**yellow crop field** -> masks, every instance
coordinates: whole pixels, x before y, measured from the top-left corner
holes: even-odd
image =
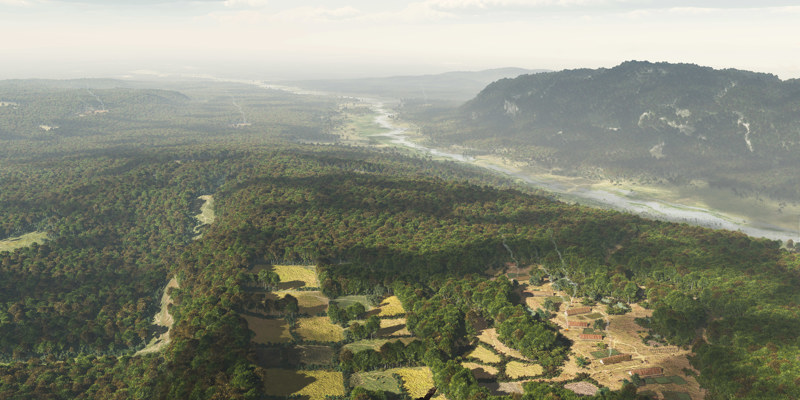
[[[467,357],[474,358],[484,363],[498,363],[502,360],[500,356],[483,346],[479,346],[470,353],[469,353]]]
[[[12,251],[16,249],[30,246],[34,243],[42,243],[49,238],[45,232],[32,232],[18,237],[14,237],[0,240],[0,251]]]
[[[407,329],[406,324],[406,318],[398,318],[390,319],[380,319],[380,329],[378,333],[381,336],[385,337],[402,336],[411,335],[411,332]]]
[[[471,370],[476,379],[488,379],[495,378],[499,371],[497,367],[477,363],[467,362],[462,362],[462,366]]]
[[[399,299],[395,296],[390,296],[383,301],[380,305],[380,311],[378,315],[380,317],[387,317],[401,315],[406,313]]]
[[[314,266],[293,265],[274,265],[274,271],[280,276],[281,288],[286,288],[290,287],[294,288],[301,287],[319,287],[319,283],[316,274],[316,270]]]
[[[403,386],[412,398],[420,398],[425,396],[430,389],[434,387],[432,373],[428,367],[415,367],[413,368],[396,368],[388,370],[386,372],[395,373],[401,376],[403,382]]]
[[[285,297],[288,294],[298,299],[298,304],[301,313],[305,313],[313,315],[322,312],[326,312],[329,301],[328,298],[319,291],[304,291],[289,290],[285,291],[272,292],[281,298]]]
[[[275,369],[265,369],[262,376],[267,394],[271,396],[283,397],[287,396],[294,395],[311,400],[324,400],[327,395],[343,396],[345,392],[342,373],[338,372],[318,370],[297,370]]]
[[[543,374],[543,369],[540,365],[536,364],[523,363],[516,361],[512,361],[506,364],[506,373],[510,378],[515,379],[526,377],[537,376]]]
[[[255,337],[253,338],[253,342],[262,344],[277,343],[286,343],[291,342],[292,338],[290,333],[288,324],[282,319],[268,319],[245,315],[242,315],[246,320],[248,324],[248,328],[255,333]]]
[[[343,332],[343,328],[337,325],[333,324],[327,316],[321,317],[299,318],[297,322],[296,332],[305,340],[328,342],[337,342],[344,339]]]

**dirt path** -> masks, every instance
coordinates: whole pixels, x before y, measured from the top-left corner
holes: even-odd
[[[169,305],[173,304],[173,301],[169,295],[169,288],[179,288],[179,284],[175,276],[168,283],[164,290],[161,300],[161,307],[159,312],[154,317],[154,324],[162,327],[166,327],[167,331],[156,337],[154,337],[146,347],[138,351],[135,355],[147,354],[160,351],[165,345],[169,343],[170,338],[169,334],[174,323],[174,319],[168,310]]]

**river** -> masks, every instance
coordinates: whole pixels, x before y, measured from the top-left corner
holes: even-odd
[[[524,171],[516,171],[495,163],[480,162],[475,158],[425,146],[412,140],[406,128],[396,125],[392,119],[392,113],[381,100],[367,98],[357,98],[365,102],[376,112],[375,122],[388,132],[373,135],[385,137],[393,144],[436,157],[478,166],[515,179],[525,183],[556,194],[565,201],[575,201],[579,203],[613,209],[638,215],[647,218],[689,224],[717,229],[740,231],[750,236],[785,241],[791,239],[800,242],[800,219],[798,219],[798,231],[752,219],[728,214],[717,210],[680,204],[642,195],[631,190],[602,190],[577,186],[566,178],[559,180],[557,176],[551,175],[544,176]],[[279,85],[258,81],[222,79],[205,76],[203,78],[215,80],[251,84],[266,89],[284,91],[300,95],[335,96],[342,98],[353,98],[336,94]]]
[[[388,132],[372,135],[386,137],[391,143],[433,156],[478,166],[513,178],[531,185],[556,194],[563,199],[591,205],[599,205],[621,211],[635,214],[646,218],[684,223],[718,229],[740,231],[750,236],[785,241],[789,239],[798,240],[798,231],[790,230],[770,224],[731,215],[715,210],[669,202],[660,199],[643,197],[641,193],[637,193],[632,190],[600,190],[577,186],[566,180],[560,181],[553,179],[553,175],[544,177],[531,173],[513,170],[498,164],[482,162],[473,157],[424,146],[410,139],[407,129],[393,124],[391,113],[382,102],[371,99],[360,99],[369,103],[378,116],[374,119],[376,123]]]

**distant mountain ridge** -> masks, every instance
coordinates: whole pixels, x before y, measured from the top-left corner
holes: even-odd
[[[455,129],[437,130],[430,138],[441,144],[458,144],[482,151],[502,152],[515,159],[583,174],[600,169],[607,176],[636,176],[642,174],[679,183],[699,178],[722,186],[744,185],[745,190],[767,190],[782,197],[798,195],[798,181],[794,172],[800,164],[800,80],[781,80],[774,75],[731,69],[719,70],[695,65],[629,61],[609,69],[582,69],[526,75],[494,82],[461,107],[454,118]]]
[[[352,79],[324,80],[315,80],[291,82],[292,85],[319,90],[357,94],[389,97],[401,99],[430,100],[446,100],[463,102],[473,97],[489,83],[505,78],[547,71],[548,70],[534,70],[510,67],[475,71],[457,71],[438,74],[407,76],[398,76]]]

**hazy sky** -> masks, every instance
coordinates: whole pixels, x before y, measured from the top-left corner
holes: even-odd
[[[612,66],[626,60],[688,62],[720,68],[735,68],[774,73],[783,78],[800,78],[800,7],[795,0],[726,0],[702,1],[606,0],[332,0],[325,1],[253,0],[0,0],[0,78],[121,76],[136,71],[162,71],[186,73],[210,73],[223,76],[271,79],[335,76],[379,76],[493,68],[510,66],[555,69]]]

